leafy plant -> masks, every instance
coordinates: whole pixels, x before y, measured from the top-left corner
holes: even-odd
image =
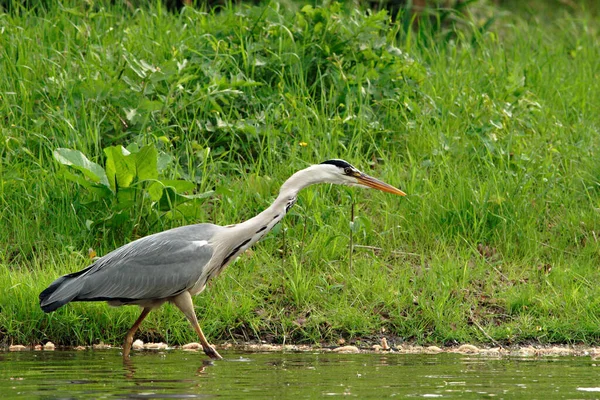
[[[83,204],[95,207],[99,204],[104,204],[111,212],[96,221],[86,221],[88,228],[99,225],[115,227],[133,219],[137,222],[146,217],[153,223],[162,215],[172,218],[192,217],[193,208],[186,207],[187,203],[209,197],[213,191],[195,194],[196,183],[184,180],[160,178],[161,173],[170,161],[170,155],[160,154],[154,145],[147,145],[140,148],[135,144],[125,148],[119,145],[104,148],[106,159],[105,168],[90,160],[80,151],[71,149],[59,148],[54,151],[54,158],[65,167],[61,171],[62,176],[87,190],[87,195]]]

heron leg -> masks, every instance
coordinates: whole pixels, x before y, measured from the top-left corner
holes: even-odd
[[[194,309],[191,295],[187,290],[172,299],[172,302],[182,311],[197,333],[199,337],[204,353],[208,356],[214,359],[223,359],[212,345],[210,345],[203,333],[197,319]]]
[[[126,334],[124,343],[123,348],[123,358],[129,357],[130,350],[133,342],[133,338],[135,333],[138,329],[142,322],[146,317],[151,310],[152,309],[148,307],[144,307],[140,315],[133,325]]]

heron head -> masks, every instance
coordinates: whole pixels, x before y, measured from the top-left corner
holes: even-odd
[[[363,173],[346,161],[338,159],[326,160],[320,164],[326,168],[328,176],[327,181],[331,183],[371,188],[403,196],[407,195],[404,192],[386,183]]]

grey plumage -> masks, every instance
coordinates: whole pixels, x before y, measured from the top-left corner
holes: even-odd
[[[176,228],[142,238],[121,247],[102,257],[84,270],[58,278],[45,290],[39,295],[41,308],[46,312],[50,312],[71,301],[108,301],[114,304],[134,304],[146,300],[166,299],[192,288],[200,278],[212,255],[212,247],[207,244],[215,230],[223,228],[210,224],[199,224]],[[206,241],[206,245],[200,246],[196,243]]]
[[[123,358],[128,357],[135,332],[149,312],[166,302],[171,302],[181,310],[197,332],[204,351],[210,357],[221,358],[217,351],[209,344],[198,323],[191,298],[203,290],[208,280],[218,276],[228,264],[260,239],[278,223],[295,203],[299,191],[307,186],[318,183],[327,183],[369,187],[404,196],[402,191],[362,173],[343,160],[329,160],[321,164],[312,166],[295,173],[283,184],[277,197],[271,206],[256,216],[242,223],[223,227],[211,224],[198,224],[173,229],[142,238],[125,245],[102,257],[88,267],[78,272],[62,276],[49,285],[39,296],[41,309],[46,312],[51,312],[72,301],[106,301],[112,305],[134,304],[143,307],[142,313],[127,333],[123,348]]]

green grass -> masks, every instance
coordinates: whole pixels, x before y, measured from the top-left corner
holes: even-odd
[[[175,226],[202,221],[226,224],[248,219],[272,202],[282,181],[299,168],[331,158],[342,158],[409,193],[406,198],[342,187],[316,186],[304,190],[292,212],[265,240],[235,262],[194,301],[205,333],[213,340],[321,343],[377,337],[382,334],[419,343],[496,342],[600,343],[600,134],[600,67],[599,18],[580,10],[543,12],[544,19],[520,10],[509,12],[479,2],[472,10],[473,19],[434,29],[423,23],[418,33],[390,23],[384,14],[370,14],[337,6],[306,8],[290,2],[206,13],[190,9],[170,14],[158,4],[135,11],[100,3],[55,5],[46,11],[23,11],[0,15],[0,264],[0,340],[4,343],[35,343],[46,340],[61,344],[119,343],[139,311],[134,307],[111,308],[103,304],[75,303],[46,316],[39,308],[36,297],[54,278],[89,265],[88,248],[101,255],[138,237]],[[138,202],[127,210],[129,218],[106,219],[124,211],[67,180],[51,153],[58,147],[75,148],[103,166],[105,146],[153,144],[168,161],[161,173],[166,178],[194,181],[198,192],[216,191],[183,216],[154,209],[146,219]],[[167,305],[143,323],[139,337],[179,343],[196,340],[183,315]],[[356,246],[350,264],[351,204],[357,208],[353,236]]]

